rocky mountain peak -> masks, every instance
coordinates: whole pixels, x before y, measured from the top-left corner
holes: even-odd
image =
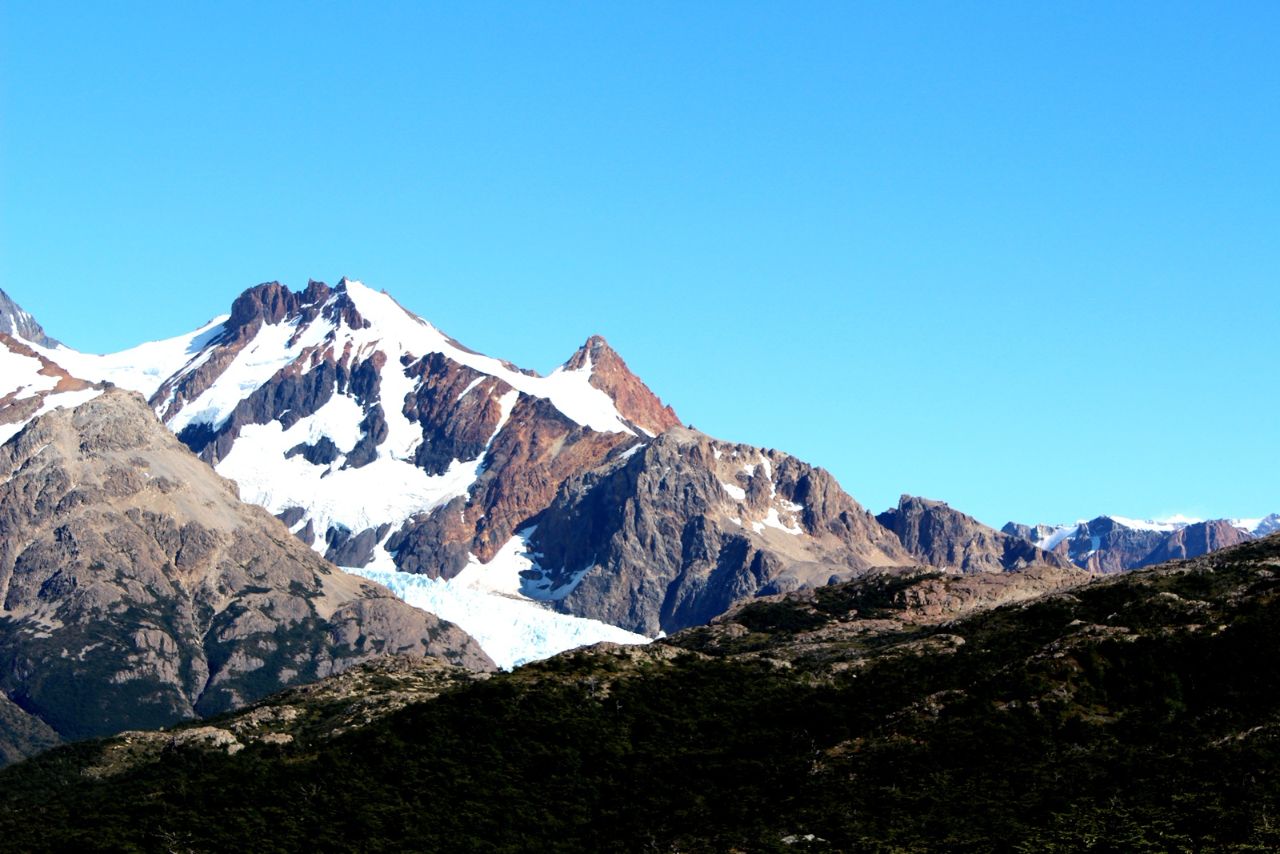
[[[664,404],[628,367],[625,362],[603,337],[597,334],[590,337],[562,367],[563,371],[590,370],[590,385],[605,392],[614,402],[621,416],[648,434],[657,435],[682,423],[672,408]]]
[[[0,288],[0,332],[46,347],[53,348],[60,346],[58,341],[47,335],[38,322]]]
[[[878,515],[877,520],[896,535],[908,551],[918,559],[930,565],[966,572],[997,572],[1014,570],[1037,564],[1065,568],[1070,566],[1069,562],[1057,555],[1041,550],[1023,539],[990,528],[972,517],[951,508],[944,502],[904,494],[900,498],[898,506]]]
[[[1272,513],[1263,519],[1261,523],[1255,529],[1254,533],[1258,536],[1264,536],[1275,532],[1280,531],[1280,514]]]

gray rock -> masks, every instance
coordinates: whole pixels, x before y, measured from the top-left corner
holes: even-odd
[[[263,510],[240,502],[233,485],[196,458],[162,426],[140,396],[116,389],[72,410],[58,410],[35,419],[0,450],[0,690],[63,739],[73,739],[168,725],[181,719],[225,711],[288,685],[323,677],[375,656],[399,653],[436,656],[481,670],[493,665],[470,637],[454,626],[401,602],[383,587],[341,572],[292,537],[282,523]]]

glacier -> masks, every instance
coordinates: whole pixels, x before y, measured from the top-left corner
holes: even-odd
[[[345,571],[384,585],[407,603],[454,623],[471,635],[501,669],[510,670],[530,662],[545,659],[564,651],[605,641],[623,644],[647,644],[653,639],[605,623],[552,611],[539,603],[522,597],[497,595],[491,590],[478,589],[459,579],[443,580],[423,575],[370,567],[342,567]]]

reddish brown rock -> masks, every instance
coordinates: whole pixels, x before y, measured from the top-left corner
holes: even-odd
[[[636,376],[631,372],[623,360],[607,343],[603,337],[594,335],[563,366],[568,370],[579,370],[589,365],[591,369],[590,384],[608,394],[614,401],[620,414],[634,425],[653,435],[682,424],[671,406],[664,406],[659,398]]]
[[[1235,527],[1228,520],[1212,520],[1191,524],[1171,533],[1154,549],[1142,559],[1141,566],[1154,565],[1172,560],[1196,557],[1253,539],[1251,535]]]
[[[39,362],[37,375],[54,379],[54,387],[33,393],[26,389],[10,388],[5,384],[0,384],[0,424],[17,424],[31,418],[42,406],[49,396],[63,393],[105,387],[100,383],[91,383],[73,376],[59,365],[37,352],[25,342],[4,332],[0,332],[0,347],[20,356]]]

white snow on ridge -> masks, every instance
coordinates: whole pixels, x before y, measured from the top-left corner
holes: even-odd
[[[175,433],[192,423],[220,424],[240,400],[271,379],[277,371],[297,358],[306,347],[318,344],[332,331],[351,340],[358,352],[365,356],[377,349],[386,353],[389,368],[405,353],[416,359],[438,351],[453,361],[494,377],[531,396],[547,399],[571,420],[597,431],[636,433],[625,423],[610,396],[590,384],[592,365],[571,372],[560,367],[547,377],[527,375],[494,358],[466,351],[429,323],[400,306],[392,297],[349,278],[340,282],[362,316],[372,324],[369,329],[334,328],[333,324],[316,319],[293,347],[287,341],[297,330],[297,322],[264,325],[214,384],[169,421]],[[197,360],[208,359],[208,348],[224,330],[228,316],[223,314],[191,333],[145,344],[107,355],[84,354],[64,346],[35,349],[76,376],[91,381],[107,381],[150,398],[167,378],[197,366]],[[401,400],[398,393],[411,387],[407,381],[384,390],[384,411],[391,422]],[[383,375],[399,375],[393,368]]]
[[[298,358],[306,348],[320,345],[328,331],[324,324],[314,322],[297,341],[290,345],[290,340],[298,330],[298,321],[288,323],[263,324],[256,333],[254,339],[243,347],[214,383],[194,400],[190,401],[170,420],[168,425],[173,432],[179,433],[190,424],[209,424],[216,429],[227,419],[238,404],[254,391],[270,380],[278,371]]]
[[[228,315],[221,315],[193,332],[167,339],[145,343],[116,353],[101,355],[82,353],[63,346],[50,349],[33,344],[32,347],[76,377],[95,382],[110,382],[119,387],[139,392],[149,399],[155,393],[163,382],[186,365],[223,331]]]
[[[0,345],[0,397],[15,392],[15,400],[25,400],[50,391],[57,386],[58,377],[39,374],[43,366],[37,358],[21,354]],[[31,419],[61,407],[73,408],[101,394],[98,389],[84,389],[46,395],[39,408],[29,417],[14,423],[0,424],[0,443],[6,442],[20,431]]]
[[[1265,517],[1240,519],[1229,519],[1231,525],[1248,533],[1255,537],[1262,537],[1274,532],[1280,530],[1280,514],[1273,513]]]
[[[624,422],[612,400],[606,393],[590,385],[591,363],[576,371],[569,371],[559,368],[548,376],[531,376],[511,368],[497,359],[461,349],[435,327],[406,310],[387,294],[376,291],[355,280],[344,279],[346,290],[360,314],[373,325],[368,334],[381,340],[381,347],[391,359],[404,351],[418,357],[438,351],[455,362],[501,379],[513,388],[535,397],[547,399],[569,419],[599,432],[635,432]]]
[[[1141,520],[1115,515],[1108,515],[1110,519],[1126,528],[1142,531],[1169,532],[1176,531],[1191,524],[1199,523],[1204,520],[1185,516],[1180,514],[1175,514],[1164,519],[1156,520]]]
[[[19,392],[17,399],[34,396],[38,392],[52,390],[57,385],[57,377],[41,375],[39,372],[43,366],[38,359],[16,352],[0,345],[0,386],[0,396],[13,392]]]

